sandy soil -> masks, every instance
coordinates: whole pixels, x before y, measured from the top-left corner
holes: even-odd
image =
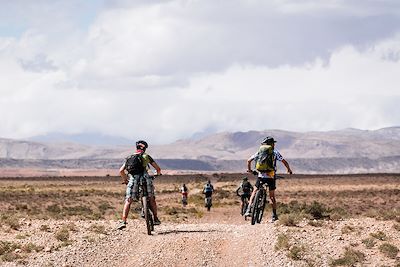
[[[378,251],[378,246],[386,241],[377,241],[373,248],[367,249],[361,240],[370,237],[370,233],[385,232],[387,241],[400,248],[400,231],[393,229],[394,221],[379,221],[369,218],[350,219],[336,222],[326,221],[317,227],[311,226],[304,222],[296,227],[289,227],[266,221],[253,226],[243,220],[236,209],[212,210],[199,220],[186,223],[164,223],[156,228],[152,236],[145,235],[145,225],[143,220],[130,220],[127,228],[123,230],[115,230],[116,221],[85,221],[23,220],[21,229],[4,233],[2,240],[15,240],[15,236],[22,233],[27,236],[22,242],[31,242],[44,247],[43,251],[34,253],[23,261],[24,265],[33,266],[329,266],[333,259],[339,258],[347,246],[364,253],[365,259],[362,266],[398,266],[400,260],[386,257]],[[288,236],[290,246],[304,247],[295,261],[289,255],[290,248],[275,251],[278,236],[283,234]],[[76,230],[70,231],[71,245],[60,247],[60,242],[54,238],[54,232],[71,222]],[[104,226],[104,233],[97,233],[90,230],[94,224]],[[16,262],[1,262],[1,266],[17,266]],[[44,223],[51,228],[46,232],[39,230]],[[344,226],[352,230],[343,233]]]

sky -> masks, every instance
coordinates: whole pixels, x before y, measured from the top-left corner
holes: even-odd
[[[0,0],[0,137],[21,139],[54,133],[75,134],[92,133],[134,139],[145,139],[150,142],[160,144],[207,133],[275,129],[294,131],[325,131],[352,128],[371,130],[400,125],[400,1],[394,0],[168,0],[109,0],[36,0]]]

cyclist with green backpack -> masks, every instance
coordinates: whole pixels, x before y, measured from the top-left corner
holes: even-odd
[[[123,183],[127,184],[125,201],[123,210],[122,219],[118,224],[117,229],[121,229],[125,228],[127,223],[127,219],[132,201],[138,200],[138,182],[140,178],[144,176],[146,178],[148,195],[149,195],[150,208],[154,216],[154,225],[159,225],[160,222],[157,216],[157,207],[154,194],[153,177],[148,174],[149,163],[157,171],[157,175],[161,175],[161,170],[157,163],[153,159],[152,157],[145,152],[148,147],[147,142],[141,140],[136,142],[136,152],[130,156],[126,158],[124,163],[120,169],[120,175],[123,179]]]
[[[251,207],[253,199],[256,194],[258,190],[263,184],[267,184],[269,188],[269,196],[271,201],[272,209],[272,222],[279,220],[276,211],[276,200],[275,198],[276,180],[275,174],[276,170],[276,161],[281,161],[286,168],[288,173],[292,175],[292,171],[290,167],[288,162],[283,158],[279,151],[274,148],[276,142],[273,137],[267,136],[262,142],[258,152],[251,156],[247,161],[247,168],[249,173],[253,173],[251,166],[252,161],[255,161],[255,166],[258,173],[258,178],[256,184],[255,183],[256,189],[252,193],[247,210],[245,216],[251,216]]]

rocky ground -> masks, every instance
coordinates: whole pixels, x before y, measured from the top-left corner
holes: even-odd
[[[371,218],[356,218],[337,221],[312,221],[304,220],[295,226],[288,226],[278,222],[271,223],[266,220],[260,224],[252,226],[241,218],[236,207],[223,211],[215,209],[200,219],[182,223],[163,222],[161,226],[156,226],[154,234],[149,237],[145,232],[145,225],[142,219],[129,220],[128,228],[121,230],[115,230],[116,220],[84,221],[42,220],[21,220],[18,231],[2,225],[1,230],[3,249],[6,242],[20,244],[12,252],[12,261],[0,261],[0,266],[16,266],[20,265],[35,266],[336,266],[340,265],[357,266],[400,266],[399,252],[390,254],[382,249],[382,245],[388,243],[400,249],[400,238],[399,223],[392,221],[382,221]],[[32,251],[27,253],[27,244],[31,244]]]

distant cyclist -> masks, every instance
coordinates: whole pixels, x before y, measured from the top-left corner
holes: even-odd
[[[256,162],[256,168],[259,172],[258,177],[256,184],[256,188],[253,192],[251,196],[247,210],[245,216],[251,216],[251,205],[254,197],[260,187],[265,183],[269,186],[269,196],[271,201],[272,209],[272,222],[278,220],[276,209],[275,188],[276,190],[276,179],[275,175],[276,169],[276,160],[281,161],[286,168],[288,173],[292,175],[292,171],[288,163],[282,156],[279,151],[274,148],[276,142],[273,137],[268,136],[262,141],[261,146],[258,152],[253,155],[247,160],[247,164],[248,172],[252,173],[251,163],[254,159]],[[260,159],[264,156],[259,152],[266,151],[267,155],[269,149],[271,152],[271,157],[265,162],[271,162],[266,164],[265,169],[260,167],[265,163]]]
[[[243,208],[244,203],[245,199],[249,200],[252,192],[254,188],[253,187],[250,182],[249,182],[247,177],[243,177],[243,179],[236,191],[237,196],[241,197],[241,215],[243,215],[245,214],[242,214]],[[243,192],[242,193],[240,196],[239,191]]]
[[[183,206],[186,206],[187,204],[188,193],[188,189],[186,185],[184,184],[182,184],[182,187],[180,189],[182,197],[182,202]]]
[[[211,199],[214,189],[214,188],[210,180],[208,180],[208,182],[204,185],[203,190],[203,194],[205,194],[205,207],[207,207],[207,199],[209,198]]]
[[[120,175],[123,179],[123,183],[127,185],[125,202],[123,210],[122,219],[118,225],[116,229],[121,229],[125,228],[127,223],[127,219],[132,201],[134,200],[138,200],[138,183],[141,177],[146,177],[148,195],[149,195],[150,208],[153,213],[154,217],[154,224],[159,226],[160,222],[157,216],[157,207],[154,194],[153,177],[148,174],[149,164],[157,171],[157,175],[161,175],[161,169],[151,156],[145,153],[148,146],[147,142],[141,140],[136,142],[136,150],[134,154],[126,158],[124,163],[120,169]]]

